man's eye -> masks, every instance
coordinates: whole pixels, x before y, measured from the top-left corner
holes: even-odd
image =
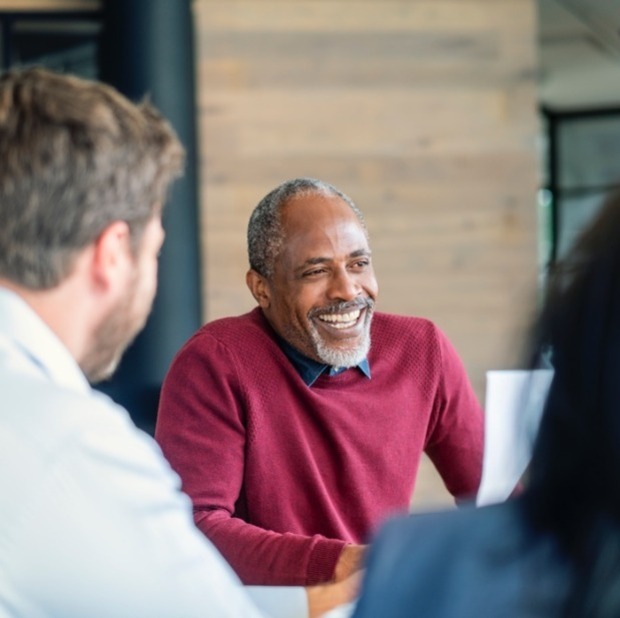
[[[315,269],[308,271],[304,272],[303,277],[308,277],[317,276],[325,272],[325,268],[318,268],[320,269]]]

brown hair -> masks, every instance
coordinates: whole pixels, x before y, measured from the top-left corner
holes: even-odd
[[[153,106],[146,102],[134,104],[105,84],[35,68],[22,71],[11,71],[0,77],[0,276],[32,289],[53,288],[70,273],[75,253],[93,242],[112,221],[123,220],[129,224],[135,249],[146,224],[163,204],[169,184],[182,172],[184,150],[172,128]]]

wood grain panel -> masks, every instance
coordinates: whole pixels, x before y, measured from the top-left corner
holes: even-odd
[[[532,28],[532,6],[529,0],[194,0],[201,33],[216,32],[332,32],[339,33],[343,31],[364,32],[380,31],[395,32],[444,32],[448,31],[467,32],[474,30],[488,31],[492,29],[525,31]]]
[[[536,150],[537,129],[534,0],[288,0],[195,0],[198,49],[199,112],[201,125],[205,320],[241,312],[255,305],[243,283],[247,266],[245,234],[248,215],[262,196],[282,180],[302,175],[316,176],[334,183],[356,201],[366,215],[381,290],[379,304],[383,310],[428,316],[449,333],[482,400],[486,370],[520,365],[525,325],[535,304],[537,279]]]

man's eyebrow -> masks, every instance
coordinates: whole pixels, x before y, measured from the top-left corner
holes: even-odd
[[[295,268],[295,272],[301,271],[309,266],[312,266],[327,263],[331,261],[331,258],[318,256],[316,257],[309,258]]]
[[[350,254],[349,253],[349,257],[370,257],[372,253],[370,249],[364,248],[365,249],[360,249],[355,251]]]
[[[333,258],[318,256],[309,258],[297,267],[296,266],[295,271],[300,271],[309,266],[324,264],[333,261]],[[365,257],[370,257],[371,253],[370,249],[363,248],[352,252],[346,257],[350,258]]]

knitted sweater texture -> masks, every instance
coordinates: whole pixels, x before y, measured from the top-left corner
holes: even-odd
[[[277,344],[273,331],[258,308],[243,316],[221,319],[203,326],[179,351],[164,382],[155,436],[193,501],[195,522],[223,554],[246,584],[309,585],[330,579],[344,543],[365,543],[385,517],[408,509],[422,453],[426,451],[454,497],[473,497],[478,487],[482,470],[483,438],[483,415],[457,354],[444,335],[429,320],[376,313],[371,324],[370,379],[355,367],[334,376],[323,375],[309,388]]]

